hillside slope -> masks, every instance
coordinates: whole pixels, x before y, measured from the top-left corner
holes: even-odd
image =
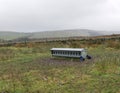
[[[38,32],[33,33],[33,35],[29,38],[50,38],[63,37],[69,37],[82,36],[94,36],[103,35],[103,34],[96,31],[89,30],[83,29],[75,29],[73,30],[62,30],[52,31]]]
[[[1,31],[0,34],[0,39],[5,40],[11,40],[23,38],[33,39],[48,38],[57,38],[68,37],[72,37],[87,36],[96,36],[105,35],[109,35],[115,33],[119,33],[120,35],[120,32],[114,32],[100,31],[91,30],[83,29],[72,29],[68,30],[64,30],[50,31],[36,32],[30,33],[26,33],[14,32],[6,31],[8,32],[4,31],[5,32]]]
[[[14,32],[6,31],[8,32],[4,31],[6,32],[1,31],[0,34],[0,39],[7,40],[11,40],[15,39],[29,36],[29,34],[28,33],[24,33]]]

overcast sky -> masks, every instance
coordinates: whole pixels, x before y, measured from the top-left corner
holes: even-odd
[[[52,30],[67,29],[86,29],[101,30],[105,30],[120,31],[120,0],[0,0],[0,31],[12,31],[27,32]]]

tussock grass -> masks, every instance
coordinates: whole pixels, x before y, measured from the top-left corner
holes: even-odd
[[[119,49],[107,47],[106,45],[98,45],[94,47],[88,47],[87,46],[89,54],[93,57],[92,58],[91,60],[87,60],[84,62],[79,62],[79,58],[78,60],[74,59],[58,58],[52,58],[49,50],[53,47],[78,47],[84,46],[84,44],[80,46],[79,45],[80,41],[75,41],[71,42],[55,42],[43,43],[33,44],[32,47],[4,47],[0,48],[0,92],[3,93],[7,92],[10,93],[119,93],[120,91],[119,87],[120,85],[120,51]]]

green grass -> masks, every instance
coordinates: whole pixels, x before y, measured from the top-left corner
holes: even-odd
[[[88,50],[89,54],[93,57],[92,60],[87,60],[84,62],[79,62],[79,60],[62,58],[53,58],[51,57],[49,49],[52,47],[70,47],[69,45],[60,43],[43,43],[45,44],[40,44],[35,47],[28,48],[26,47],[21,48],[9,47],[4,47],[0,48],[0,92],[17,93],[119,93],[120,91],[119,86],[120,88],[120,50],[99,46],[95,48],[90,47]]]

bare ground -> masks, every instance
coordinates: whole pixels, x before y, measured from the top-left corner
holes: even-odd
[[[82,62],[81,63],[79,59],[65,58],[45,58],[43,59],[38,59],[34,62],[38,62],[36,63],[43,65],[56,66],[73,66],[77,65],[78,66],[82,66],[88,64],[94,63],[94,59],[88,60],[86,58],[86,60]]]

